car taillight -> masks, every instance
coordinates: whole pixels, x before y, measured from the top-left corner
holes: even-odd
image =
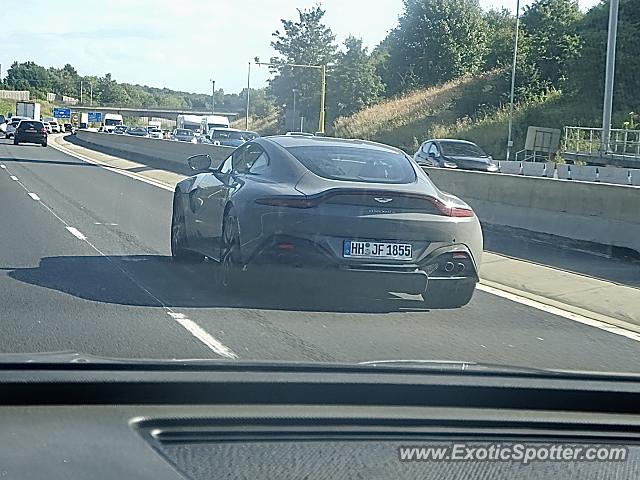
[[[45,129],[44,127],[40,129],[40,133],[47,133],[46,127]]]
[[[443,215],[451,217],[473,217],[474,215],[473,210],[459,206],[448,205],[439,200],[434,198],[430,198],[430,200],[436,207],[440,212]]]
[[[257,199],[255,202],[262,205],[276,206],[298,208],[311,208],[317,206],[319,202],[317,199],[308,199],[307,197],[289,196],[280,196],[276,197],[266,197]]]

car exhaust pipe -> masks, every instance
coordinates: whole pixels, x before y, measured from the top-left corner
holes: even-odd
[[[460,273],[464,272],[465,268],[466,268],[464,264],[462,263],[458,263],[456,267],[457,267],[457,272]]]
[[[447,262],[444,266],[444,270],[447,272],[452,272],[454,268],[455,267],[453,262]]]

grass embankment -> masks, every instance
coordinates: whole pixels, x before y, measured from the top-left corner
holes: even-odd
[[[363,138],[393,145],[413,154],[424,140],[431,138],[453,138],[466,139],[477,143],[496,159],[504,159],[508,133],[509,110],[504,91],[509,91],[502,74],[491,72],[472,78],[464,78],[448,82],[440,86],[415,91],[370,107],[348,117],[335,120],[335,136],[351,138]],[[564,96],[559,92],[553,91],[544,96],[515,105],[513,123],[514,151],[523,150],[528,126],[559,128],[567,125],[588,126],[598,125],[598,113],[578,99]]]
[[[254,117],[249,117],[249,130],[254,131],[264,136],[269,135],[275,135],[280,133],[278,112],[274,112],[270,115],[262,118]],[[245,116],[232,121],[230,125],[233,128],[244,130],[246,125]]]

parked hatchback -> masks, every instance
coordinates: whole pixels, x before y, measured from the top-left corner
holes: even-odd
[[[477,170],[491,172],[496,172],[500,169],[493,161],[492,157],[485,153],[479,146],[472,142],[463,140],[451,139],[432,139],[423,143],[414,155],[414,159],[419,165],[455,169]]]
[[[22,120],[18,125],[14,135],[14,145],[18,145],[21,143],[36,143],[46,147],[47,145],[47,130],[45,125],[43,122],[35,120]]]

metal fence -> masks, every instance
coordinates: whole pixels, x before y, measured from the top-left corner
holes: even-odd
[[[30,101],[30,92],[28,91],[1,90],[0,90],[0,99],[6,99],[20,101]]]
[[[564,136],[564,153],[571,154],[596,156],[609,155],[614,155],[628,157],[633,160],[640,160],[640,130],[622,129],[610,129],[609,138],[603,138],[603,128],[577,127],[565,127]]]

